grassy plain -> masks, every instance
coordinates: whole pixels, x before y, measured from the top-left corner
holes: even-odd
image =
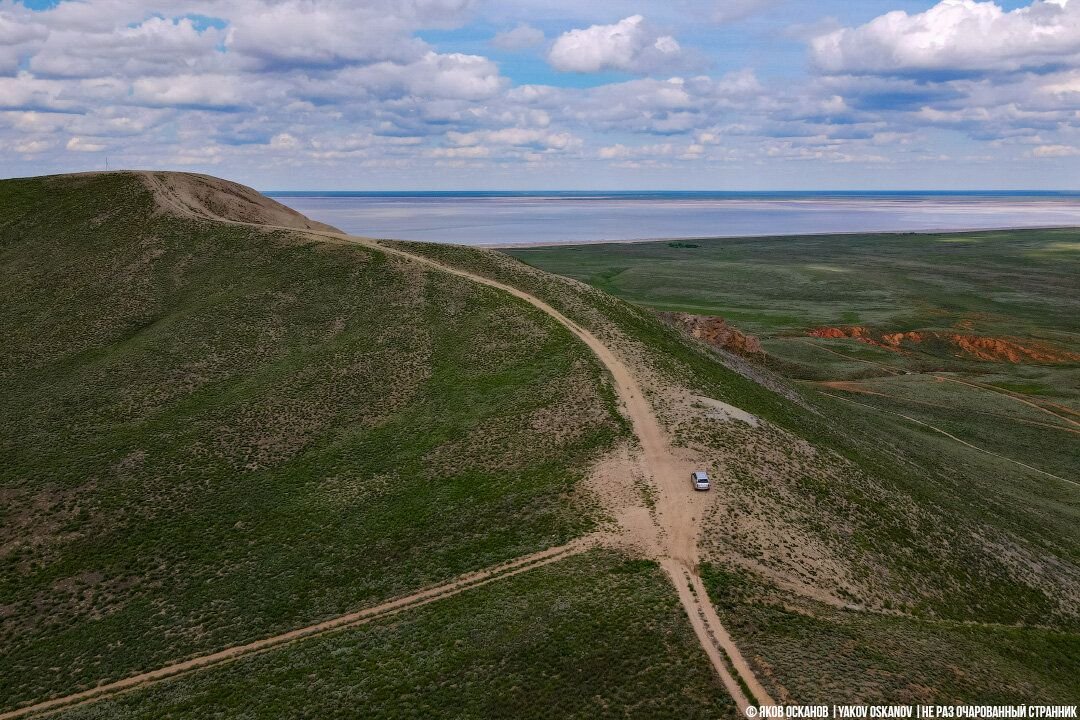
[[[58,716],[68,720],[100,718],[343,718],[732,718],[737,713],[698,646],[669,582],[654,563],[627,560],[606,550],[592,552],[356,629],[302,642],[277,651],[180,678]]]
[[[1065,229],[933,234],[862,234],[694,240],[693,245],[659,242],[516,248],[505,252],[530,264],[589,283],[619,297],[656,309],[724,316],[749,331],[766,337],[816,326],[884,325],[896,330],[947,329],[958,320],[969,320],[972,331],[980,334],[1060,337],[1076,330],[1078,303],[1074,289],[1080,253],[1080,231]]]
[[[592,512],[573,499],[575,486],[596,456],[625,432],[599,364],[568,332],[531,306],[486,288],[361,247],[162,214],[134,175],[0,182],[0,456],[0,710],[320,620],[576,537],[592,527]]]
[[[579,279],[645,307],[722,316],[762,338],[768,357],[765,366],[793,380],[843,383],[827,388],[807,382],[805,389],[823,391],[929,423],[973,444],[1054,474],[1075,479],[1077,464],[1076,430],[1080,428],[1080,349],[1080,231],[1065,229],[936,234],[856,235],[697,240],[692,243],[631,243],[509,250],[514,257],[546,270]],[[1005,339],[1023,346],[1055,348],[1066,358],[1059,362],[986,360],[939,341],[906,344],[898,351],[848,339],[809,337],[810,330],[823,327],[844,328],[855,324],[889,333],[916,332]],[[963,386],[956,379],[983,387]]]

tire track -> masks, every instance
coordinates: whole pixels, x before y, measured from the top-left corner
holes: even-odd
[[[879,413],[885,413],[897,416],[941,434],[969,448],[1055,479],[1070,484],[1080,486],[1080,482],[1064,478],[1024,463],[977,446],[928,423],[898,412],[887,410],[837,395],[819,390],[820,394],[869,409]]]
[[[15,720],[85,705],[138,689],[197,670],[205,669],[288,645],[295,642],[362,625],[407,610],[417,608],[460,593],[577,555],[598,545],[599,535],[590,535],[567,544],[517,558],[511,561],[460,576],[449,582],[427,588],[374,606],[280,634],[193,658],[76,693],[36,703],[0,714],[0,720]]]

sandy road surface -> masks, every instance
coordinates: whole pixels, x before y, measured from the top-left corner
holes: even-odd
[[[85,691],[0,713],[0,720],[11,720],[73,707],[107,698],[195,670],[203,669],[279,647],[300,640],[364,624],[402,611],[419,607],[495,581],[510,577],[581,553],[597,545],[599,537],[594,535],[581,538],[567,544],[517,558],[508,562],[461,576],[447,583],[431,587],[355,612],[281,634],[169,665],[150,672],[132,676]]]

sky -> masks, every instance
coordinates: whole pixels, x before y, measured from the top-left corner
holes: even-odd
[[[110,168],[174,169],[208,173],[267,189],[628,189],[781,190],[818,189],[1080,189],[1080,0],[587,0],[0,0],[0,177],[15,177]]]

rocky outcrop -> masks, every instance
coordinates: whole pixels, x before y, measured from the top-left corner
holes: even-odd
[[[893,351],[915,350],[928,345],[936,345],[953,354],[983,361],[1021,363],[1065,363],[1080,362],[1080,354],[1057,348],[1046,343],[1019,339],[933,331],[882,332],[863,326],[848,326],[844,327],[819,327],[808,332],[811,337],[857,340],[874,346]]]
[[[744,333],[726,322],[725,318],[676,312],[662,312],[658,315],[667,323],[679,328],[694,337],[712,346],[746,357],[763,358],[764,352],[759,340],[755,337]]]

